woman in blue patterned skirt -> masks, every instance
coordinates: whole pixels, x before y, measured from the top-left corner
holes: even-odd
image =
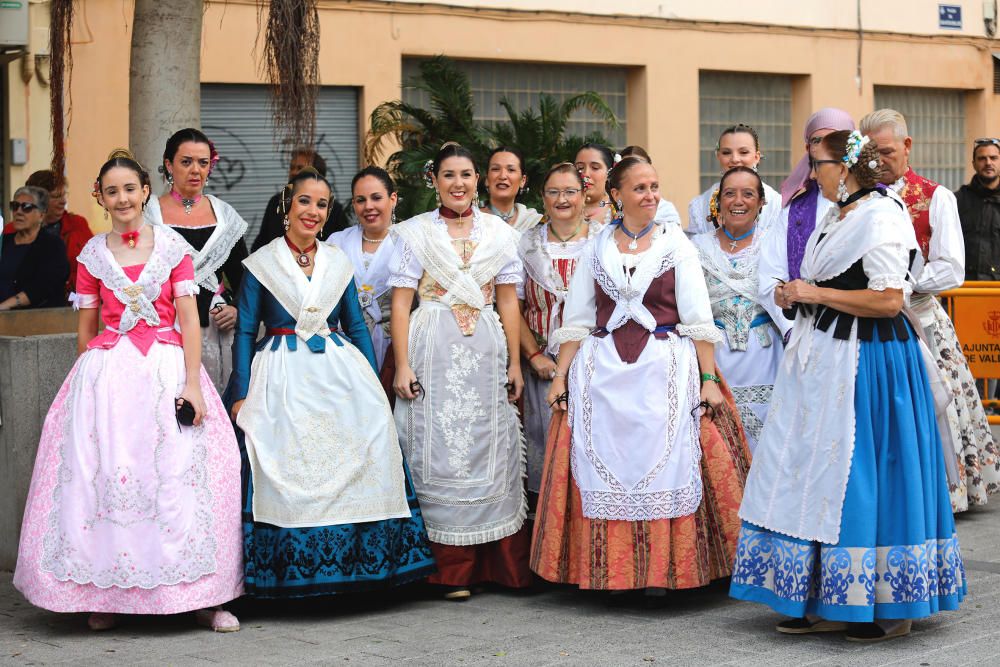
[[[878,149],[856,132],[837,131],[826,136],[814,154],[812,170],[823,195],[836,203],[810,236],[798,279],[775,289],[776,304],[797,310],[790,340],[777,376],[768,418],[756,450],[741,508],[742,527],[731,584],[732,597],[763,603],[791,618],[776,628],[787,634],[844,631],[848,640],[872,642],[909,634],[911,620],[958,607],[966,592],[965,574],[949,501],[944,459],[928,372],[914,328],[900,313],[910,286],[905,279],[916,242],[911,224],[900,201],[876,187],[880,164]]]

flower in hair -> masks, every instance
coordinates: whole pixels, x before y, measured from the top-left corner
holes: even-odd
[[[583,187],[584,191],[588,190],[594,187],[594,182],[592,178],[581,173],[581,175],[583,182]]]
[[[432,180],[433,167],[434,159],[430,159],[425,162],[423,170],[423,177],[425,185],[428,189],[434,189],[433,178]]]
[[[618,153],[613,154],[613,166],[618,164],[622,160],[622,156]]]
[[[877,169],[879,165],[878,160],[874,159],[868,162],[868,166],[870,170],[875,170]]]
[[[92,196],[96,199],[100,196],[100,179],[95,179],[91,193]]]
[[[208,175],[210,175],[219,161],[220,159],[220,155],[217,150],[214,143],[210,139],[208,143],[210,150],[210,163],[208,171]]]
[[[717,221],[719,218],[719,200],[720,190],[716,189],[711,196],[709,202],[709,210],[710,218]]]
[[[855,166],[858,162],[860,154],[864,146],[870,141],[869,137],[862,135],[859,131],[855,130],[850,133],[847,140],[846,151],[842,161],[851,167]]]

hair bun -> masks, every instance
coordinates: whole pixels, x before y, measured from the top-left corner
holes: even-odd
[[[126,158],[131,160],[136,161],[134,154],[128,149],[123,147],[119,147],[111,151],[108,156],[107,160],[109,161],[118,158]]]

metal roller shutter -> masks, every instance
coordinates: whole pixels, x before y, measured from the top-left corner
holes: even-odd
[[[913,146],[910,157],[911,166],[922,175],[951,189],[956,189],[963,184],[966,165],[971,158],[971,148],[965,145],[965,91],[906,87],[876,86],[874,93],[875,109],[890,108],[901,113],[905,117],[909,134],[913,139]]]
[[[700,154],[700,189],[704,190],[719,180],[719,166],[716,156],[716,147],[719,136],[725,128],[740,123],[753,127],[758,134],[762,159],[759,165],[759,172],[766,183],[776,188],[789,173],[791,165],[791,120],[792,82],[789,76],[701,71],[699,77]]]
[[[256,236],[266,203],[287,182],[288,148],[276,146],[271,116],[267,86],[236,84],[203,84],[201,90],[202,129],[216,145],[221,157],[206,190],[231,204],[249,222],[248,241]],[[336,199],[349,211],[350,183],[359,166],[359,126],[357,89],[349,87],[322,87],[317,100],[317,151],[328,164],[328,176],[333,186]]]

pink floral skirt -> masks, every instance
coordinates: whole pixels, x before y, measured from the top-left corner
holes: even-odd
[[[201,371],[201,388],[207,407],[207,417],[199,427],[179,427],[176,421],[174,404],[186,377],[181,347],[155,342],[145,356],[125,337],[114,348],[87,350],[77,361],[54,400],[44,424],[23,519],[14,585],[32,604],[52,611],[152,614],[177,613],[221,604],[242,595],[242,559],[240,463],[238,447],[228,416],[205,370]]]

